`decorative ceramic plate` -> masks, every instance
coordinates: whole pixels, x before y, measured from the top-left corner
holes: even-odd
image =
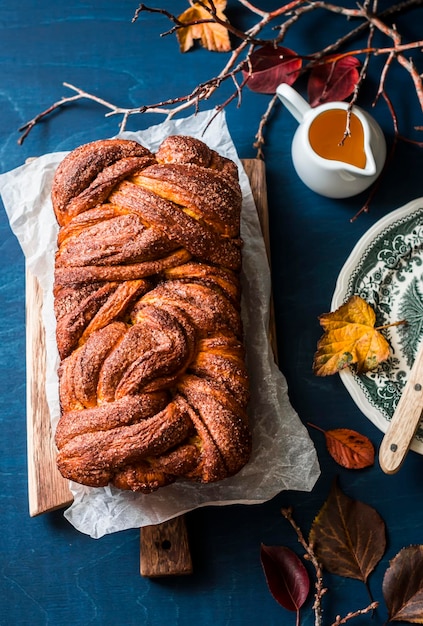
[[[339,274],[330,309],[335,310],[353,295],[359,295],[372,306],[376,314],[376,327],[404,320],[408,323],[382,330],[391,347],[391,356],[376,369],[359,375],[350,367],[340,373],[342,381],[359,408],[382,432],[386,431],[410,372],[419,344],[423,337],[423,198],[419,198],[392,212],[377,222],[357,243]],[[415,451],[423,455],[423,421],[419,427],[411,447]]]

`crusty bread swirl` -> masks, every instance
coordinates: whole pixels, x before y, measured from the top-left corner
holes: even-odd
[[[203,482],[218,481],[239,471],[250,456],[251,438],[246,411],[249,395],[240,317],[240,291],[241,241],[239,237],[241,196],[236,165],[193,137],[169,136],[154,154],[132,140],[102,140],[83,145],[69,154],[58,167],[52,189],[53,206],[59,227],[54,290],[58,348],[61,360],[59,371],[61,415],[56,431],[57,461],[62,476],[89,486],[104,486],[110,483],[120,488],[147,493],[182,478]]]

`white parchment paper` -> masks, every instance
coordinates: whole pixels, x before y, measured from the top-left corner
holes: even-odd
[[[235,476],[218,483],[205,485],[182,482],[165,487],[152,494],[137,494],[110,488],[92,488],[70,483],[75,502],[65,512],[65,516],[76,529],[95,538],[122,530],[160,523],[198,507],[209,505],[252,504],[269,500],[283,490],[311,491],[320,473],[316,452],[309,436],[289,401],[286,380],[276,365],[268,338],[269,308],[271,285],[269,266],[257,214],[248,180],[231,139],[223,112],[216,116],[214,111],[206,111],[184,119],[167,121],[143,131],[123,133],[119,136],[138,141],[154,153],[165,136],[172,134],[186,134],[204,140],[210,147],[238,163],[243,197],[241,236],[243,240],[242,311],[252,396],[249,410],[253,439],[253,452],[250,462]],[[50,200],[51,185],[55,170],[66,152],[49,153],[0,176],[0,191],[11,227],[22,247],[28,267],[38,279],[43,290],[43,319],[46,331],[47,377],[46,388],[53,429],[57,424],[59,413],[57,370],[58,362],[52,292],[57,226]]]

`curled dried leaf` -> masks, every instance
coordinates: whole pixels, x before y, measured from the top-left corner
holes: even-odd
[[[384,521],[375,509],[366,504],[351,498],[342,492],[336,480],[326,501],[313,522],[308,543],[313,546],[317,558],[326,570],[337,575],[357,579],[366,583],[369,575],[383,556],[386,548],[386,530]]]
[[[376,317],[374,310],[366,301],[357,295],[353,295],[349,300],[334,311],[319,316],[319,321],[325,332],[318,342],[313,365],[313,370],[316,375],[323,376],[334,374],[351,365],[356,364],[358,372],[364,372],[374,369],[389,357],[390,351],[390,345],[380,331],[375,327]]]
[[[227,52],[231,50],[231,46],[228,31],[224,25],[212,21],[203,22],[211,19],[211,14],[206,8],[199,3],[194,2],[191,7],[182,13],[177,19],[188,26],[176,30],[181,52],[186,52],[193,47],[196,41],[200,41],[202,46],[210,51]],[[226,5],[226,0],[214,0],[214,6],[216,9],[216,15],[222,20],[227,21],[224,12]],[[203,0],[203,4],[211,6],[209,0]]]
[[[423,545],[414,545],[402,549],[390,562],[390,566],[386,571],[384,576],[382,588],[384,597],[388,610],[390,621],[401,621],[420,624],[423,624]]]

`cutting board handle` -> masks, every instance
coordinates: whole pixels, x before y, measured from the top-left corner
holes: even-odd
[[[159,577],[191,574],[193,570],[186,525],[183,515],[159,524],[143,527],[140,532],[140,572],[142,576],[151,578]]]

